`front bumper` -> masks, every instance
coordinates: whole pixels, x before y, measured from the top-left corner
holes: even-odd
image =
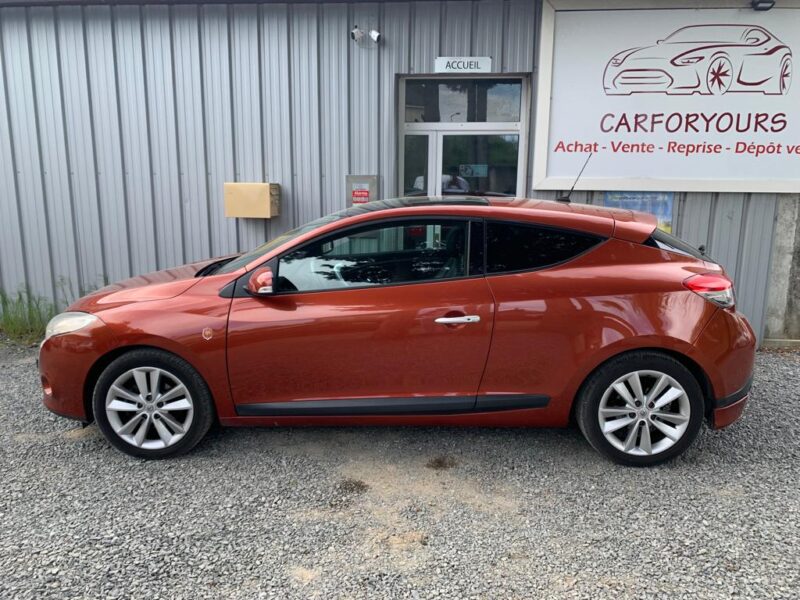
[[[91,390],[87,390],[87,380],[92,373],[92,368],[102,356],[113,348],[113,338],[105,324],[100,321],[75,332],[49,338],[40,347],[38,363],[43,393],[43,403],[46,408],[57,415],[81,421],[85,423],[91,421],[91,412],[87,402]]]
[[[654,93],[659,92],[671,94],[689,94],[702,91],[701,87],[702,83],[697,70],[692,66],[684,66],[678,67],[659,61],[641,61],[634,65],[624,63],[618,66],[608,65],[603,77],[604,90],[607,95],[629,95],[633,93]]]
[[[738,420],[742,414],[749,397],[749,393],[752,386],[752,377],[740,390],[726,397],[715,400],[711,416],[711,424],[714,429],[721,429],[726,427]]]

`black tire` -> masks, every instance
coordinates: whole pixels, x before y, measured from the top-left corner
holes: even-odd
[[[697,437],[704,418],[705,406],[703,393],[698,382],[692,373],[676,359],[656,351],[634,351],[613,358],[599,367],[584,383],[576,399],[575,416],[580,429],[593,448],[603,455],[617,463],[632,466],[651,466],[671,460],[685,451]],[[616,380],[631,372],[641,370],[659,371],[675,379],[683,388],[689,401],[690,415],[687,427],[682,436],[670,447],[658,453],[650,455],[631,455],[619,449],[606,439],[601,429],[599,418],[600,403],[605,392]]]
[[[212,397],[207,385],[198,372],[187,362],[178,356],[156,349],[136,349],[126,353],[112,361],[101,374],[95,386],[93,397],[93,407],[95,419],[101,431],[108,441],[120,451],[133,456],[150,459],[168,458],[188,452],[202,440],[215,420],[215,411]],[[128,371],[138,367],[154,367],[165,370],[177,377],[190,393],[194,410],[190,425],[181,439],[172,445],[158,449],[152,449],[137,447],[121,438],[114,430],[107,416],[105,404],[107,393],[116,379]]]

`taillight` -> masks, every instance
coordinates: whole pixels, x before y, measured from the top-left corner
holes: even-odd
[[[725,308],[733,307],[735,302],[734,295],[733,284],[726,276],[719,274],[710,274],[700,274],[689,277],[683,283],[685,287],[716,305]]]

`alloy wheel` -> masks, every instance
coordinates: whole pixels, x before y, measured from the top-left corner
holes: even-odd
[[[630,455],[645,456],[658,454],[670,448],[680,440],[688,428],[691,415],[691,404],[683,387],[672,377],[662,372],[651,370],[639,370],[624,375],[612,383],[605,392],[599,404],[598,417],[600,428],[607,441],[618,450]]]
[[[180,441],[190,429],[194,415],[194,405],[191,395],[183,382],[173,374],[163,369],[154,367],[138,367],[126,371],[113,382],[106,395],[105,405],[107,418],[114,432],[122,439],[133,446],[145,449],[162,449],[173,445]]]

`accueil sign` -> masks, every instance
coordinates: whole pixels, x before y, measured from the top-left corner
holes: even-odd
[[[434,73],[492,73],[492,61],[491,57],[437,57],[435,60]]]

